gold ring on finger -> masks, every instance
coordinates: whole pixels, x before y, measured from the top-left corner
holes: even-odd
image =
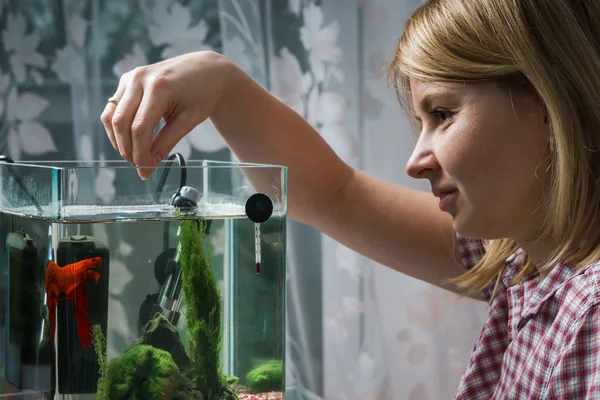
[[[114,97],[110,97],[107,101],[110,103],[114,103],[112,104],[118,105],[119,103],[119,99],[118,99]]]

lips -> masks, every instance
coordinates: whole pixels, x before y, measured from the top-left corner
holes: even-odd
[[[456,189],[449,188],[447,189],[436,189],[432,191],[434,195],[435,196],[439,198],[449,195],[457,191],[456,190]]]
[[[457,192],[455,189],[453,190],[446,190],[436,191],[435,190],[434,195],[440,199],[439,206],[440,210],[444,211],[448,211],[449,205],[452,200]]]

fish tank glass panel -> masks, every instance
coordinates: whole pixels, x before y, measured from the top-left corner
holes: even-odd
[[[21,399],[282,399],[284,395],[285,339],[286,172],[285,166],[185,159],[177,154],[162,163],[147,180],[140,179],[135,168],[125,162],[70,162],[26,163],[0,162],[0,398]]]

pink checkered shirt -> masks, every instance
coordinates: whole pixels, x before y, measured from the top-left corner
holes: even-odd
[[[488,318],[474,346],[472,354],[454,398],[464,400],[483,399],[600,399],[600,261],[578,271],[560,263],[544,280],[534,277],[511,287],[510,282],[523,264],[525,257],[523,250],[519,249],[507,259],[505,271],[489,309]],[[485,252],[483,241],[458,235],[459,251],[466,268],[471,268]],[[494,285],[484,293],[489,300]]]

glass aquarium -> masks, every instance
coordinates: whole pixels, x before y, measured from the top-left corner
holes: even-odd
[[[16,163],[0,157],[0,367],[0,398],[31,399],[282,399],[284,395],[285,324],[286,168],[274,165],[186,160],[176,153],[163,162],[146,181],[139,178],[136,169],[125,162],[83,162]]]

